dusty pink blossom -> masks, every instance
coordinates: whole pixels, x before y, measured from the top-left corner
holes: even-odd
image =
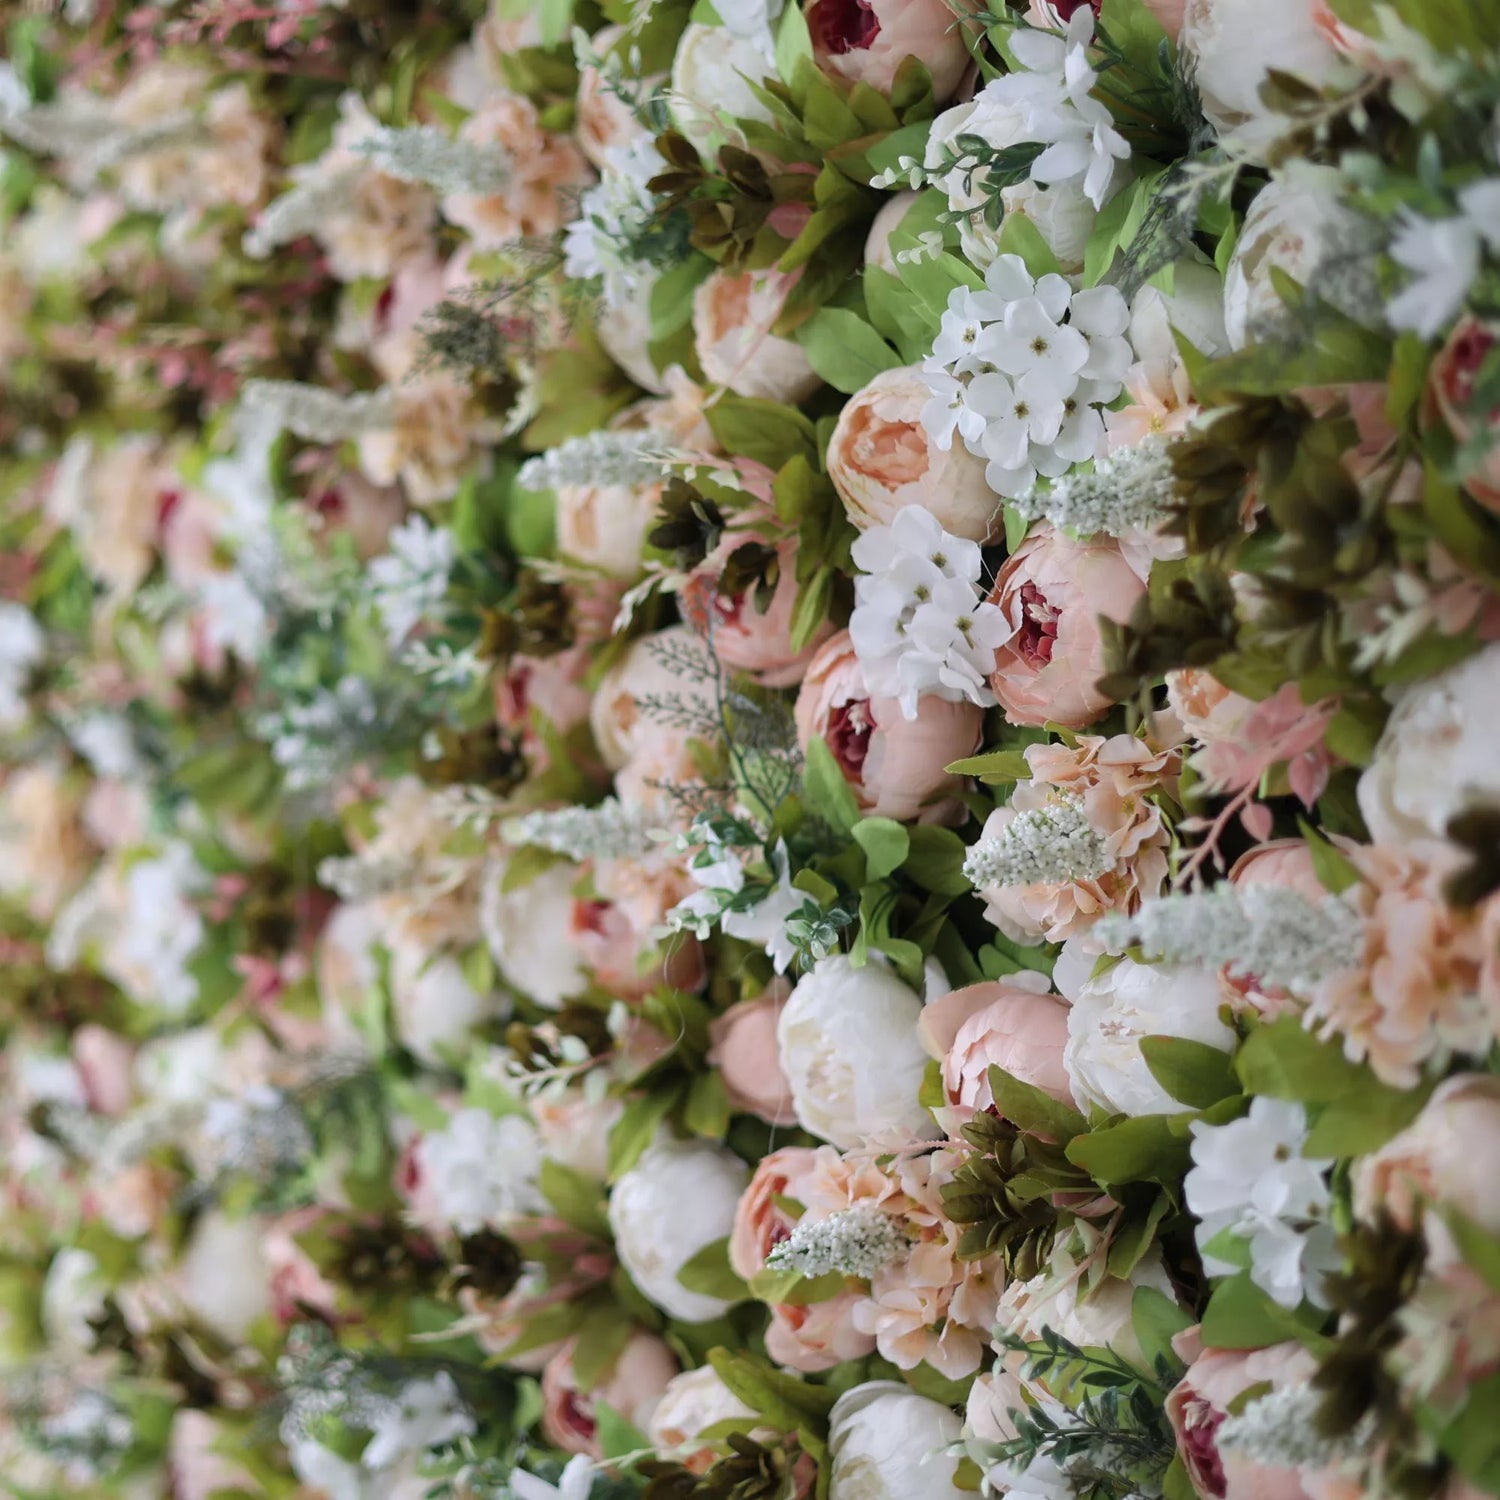
[[[597,1386],[588,1392],[582,1391],[573,1365],[577,1340],[569,1340],[548,1362],[542,1374],[543,1413],[540,1421],[547,1438],[568,1452],[602,1458],[596,1415],[597,1404],[604,1403],[638,1427],[644,1428],[672,1378],[679,1372],[679,1364],[666,1343],[655,1335],[638,1331],[632,1335]]]
[[[969,52],[954,8],[943,0],[810,0],[805,11],[817,65],[832,76],[890,92],[901,64],[910,56],[922,60],[931,75],[935,100],[941,105],[954,95],[969,65]]]
[[[1500,409],[1477,413],[1473,409],[1479,371],[1494,345],[1500,325],[1466,316],[1457,324],[1434,361],[1429,372],[1425,408],[1429,418],[1440,418],[1460,445],[1471,443],[1483,432],[1491,439],[1479,460],[1469,466],[1463,480],[1465,489],[1482,505],[1492,511],[1500,511],[1500,431]]]

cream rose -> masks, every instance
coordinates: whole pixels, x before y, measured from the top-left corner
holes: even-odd
[[[826,958],[799,980],[779,1019],[778,1037],[782,1070],[790,1085],[797,1118],[804,1128],[847,1151],[875,1136],[898,1133],[931,1139],[938,1131],[917,1098],[927,1060],[916,1030],[922,1003],[902,981],[877,961],[857,969],[849,958],[840,955]]]
[[[934,515],[946,531],[969,540],[988,542],[1002,525],[1001,502],[984,480],[985,464],[957,442],[944,452],[931,441],[922,423],[922,410],[932,397],[917,366],[883,371],[845,404],[829,442],[826,468],[852,522],[861,529],[890,524],[904,507],[914,504]]]
[[[689,653],[702,660],[705,649],[689,626],[679,625],[638,639],[601,679],[590,709],[590,722],[596,744],[607,768],[618,771],[652,742],[670,731],[642,705],[648,699],[676,693],[701,708],[711,706],[712,696],[706,683],[685,676],[673,664],[679,655]]]
[[[697,1443],[698,1435],[706,1429],[730,1420],[744,1420],[747,1430],[756,1414],[727,1387],[711,1365],[675,1375],[664,1389],[645,1429],[655,1451],[677,1458],[696,1473],[705,1471],[718,1455],[715,1448]]]
[[[1145,592],[1146,584],[1113,540],[1076,541],[1040,522],[1001,567],[989,599],[1003,610],[1014,634],[997,650],[990,685],[1011,724],[1040,725],[1051,721],[1078,729],[1096,720],[1111,702],[1098,686],[1106,665],[1100,617],[1123,624]]]
[[[721,269],[712,273],[693,293],[693,327],[696,352],[708,382],[726,387],[737,394],[795,404],[813,394],[822,384],[799,344],[771,333],[797,277],[768,270],[733,274]]]
[[[678,1279],[678,1270],[705,1246],[730,1235],[738,1203],[750,1177],[744,1162],[722,1147],[696,1142],[663,1142],[649,1148],[634,1167],[620,1178],[609,1199],[609,1217],[619,1259],[643,1294],[672,1317],[699,1323],[722,1315],[732,1304],[727,1300],[685,1288]]]
[[[677,45],[672,69],[670,97],[674,124],[700,152],[712,152],[727,139],[735,118],[770,124],[772,116],[750,86],[775,75],[775,61],[768,51],[747,38],[735,36],[728,28],[694,21],[687,25]]]
[[[960,787],[960,780],[946,772],[945,766],[976,751],[982,738],[983,711],[970,702],[952,702],[931,696],[922,698],[918,718],[907,720],[897,699],[870,696],[848,632],[843,630],[826,642],[809,663],[794,709],[798,738],[803,751],[816,737],[824,740],[867,815],[910,820]]]

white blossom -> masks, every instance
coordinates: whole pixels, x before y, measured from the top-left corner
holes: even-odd
[[[610,150],[599,182],[585,191],[579,200],[579,216],[566,227],[564,242],[566,275],[582,281],[602,277],[604,302],[611,308],[626,304],[658,270],[645,252],[658,214],[658,205],[647,184],[666,167],[651,135],[643,135]]]
[[[1017,813],[996,838],[982,840],[970,849],[964,863],[964,874],[975,887],[1056,884],[1098,878],[1113,866],[1103,838],[1089,822],[1080,796],[1065,793],[1049,801],[1047,805]]]
[[[1135,446],[1118,450],[1096,460],[1092,471],[1076,470],[1057,479],[1048,490],[1037,489],[1013,502],[1018,515],[1027,523],[1043,517],[1055,528],[1065,529],[1081,537],[1106,534],[1117,537],[1156,526],[1173,497],[1174,483],[1168,439],[1154,434]]]
[[[367,158],[384,174],[402,181],[429,185],[443,194],[490,195],[504,190],[509,178],[508,165],[498,149],[451,137],[436,126],[421,125],[402,128],[379,127],[352,144],[351,151]]]
[[[367,169],[361,165],[330,169],[322,164],[314,164],[314,168],[290,189],[268,204],[243,236],[242,249],[253,259],[266,259],[277,247],[322,230],[331,216],[345,209],[352,199],[356,187],[365,176]]]
[[[565,855],[575,861],[643,858],[655,848],[654,826],[647,822],[639,808],[623,804],[612,797],[592,807],[576,805],[535,811],[506,821],[500,830],[507,843],[516,846],[535,846]]]
[[[1310,1385],[1295,1385],[1271,1389],[1246,1405],[1240,1413],[1228,1415],[1215,1433],[1214,1441],[1219,1450],[1240,1453],[1253,1462],[1270,1467],[1316,1472],[1368,1451],[1377,1436],[1374,1412],[1368,1413],[1351,1432],[1332,1436],[1320,1429],[1318,1418],[1323,1396]]]
[[[889,526],[872,527],[861,534],[852,547],[853,562],[863,571],[855,582],[855,604],[849,633],[868,689],[874,695],[899,699],[904,717],[915,720],[921,695],[933,695],[952,702],[969,701],[986,708],[995,702],[986,680],[995,648],[1007,638],[1010,627],[999,607],[984,601],[979,581],[983,563],[978,545],[947,533],[932,514],[918,506],[905,506]]]
[[[388,642],[393,646],[404,640],[419,624],[436,616],[442,606],[457,548],[452,533],[446,527],[434,526],[420,515],[413,515],[390,533],[387,553],[371,560],[366,571],[372,600],[384,623]]]
[[[24,720],[27,710],[25,692],[29,679],[45,655],[45,635],[35,618],[25,606],[11,601],[0,601],[0,728],[12,728]]]
[[[1019,255],[1000,255],[988,266],[984,291],[958,287],[952,292],[923,375],[934,397],[923,410],[923,425],[935,442],[948,446],[956,429],[971,452],[987,459],[986,479],[996,492],[1012,500],[1030,494],[1039,474],[1056,479],[1076,464],[1103,456],[1105,436],[1102,408],[1119,394],[1131,361],[1128,306],[1117,288],[1103,286],[1075,292],[1060,274],[1032,277]]]
[[[1475,182],[1458,193],[1459,213],[1453,217],[1434,220],[1406,210],[1388,248],[1390,256],[1410,277],[1404,288],[1388,300],[1385,315],[1394,328],[1414,331],[1427,340],[1439,334],[1459,313],[1478,274],[1484,251],[1500,252],[1500,177]]]
[[[442,1130],[423,1135],[415,1151],[422,1189],[441,1218],[461,1234],[473,1234],[488,1226],[502,1226],[518,1217],[544,1211],[546,1204],[535,1182],[542,1160],[542,1142],[533,1124],[521,1115],[494,1116],[479,1107],[457,1111]]]
[[[834,1272],[868,1278],[897,1258],[907,1246],[907,1241],[888,1215],[873,1206],[864,1205],[837,1212],[825,1219],[813,1223],[805,1218],[794,1225],[790,1237],[773,1248],[765,1261],[769,1269],[798,1272],[809,1278]]]
[[[649,431],[615,432],[597,431],[570,439],[523,464],[516,479],[523,488],[539,491],[568,486],[644,486],[659,483],[679,457],[656,433]]]
[[[419,1453],[477,1431],[477,1424],[450,1374],[445,1369],[432,1376],[413,1380],[403,1386],[378,1421],[360,1460],[366,1469],[379,1470],[390,1466],[409,1453]]]
[[[344,395],[314,385],[293,381],[253,379],[244,385],[241,402],[251,414],[263,414],[276,420],[278,426],[305,440],[317,443],[336,443],[392,424],[395,415],[394,394],[388,389]]]
[[[1307,1158],[1301,1153],[1309,1131],[1306,1111],[1299,1102],[1257,1096],[1247,1116],[1217,1127],[1199,1119],[1191,1124],[1193,1165],[1184,1182],[1187,1206],[1200,1221],[1194,1230],[1206,1270],[1212,1275],[1233,1274],[1241,1266],[1221,1253],[1224,1234],[1235,1236],[1248,1247],[1251,1280],[1281,1306],[1295,1309],[1305,1298],[1323,1306],[1323,1277],[1339,1263],[1331,1216],[1332,1196],[1325,1174],[1333,1161]]]

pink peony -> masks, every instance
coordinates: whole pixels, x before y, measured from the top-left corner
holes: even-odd
[[[665,1342],[651,1333],[635,1331],[596,1387],[586,1392],[580,1387],[573,1364],[577,1340],[569,1340],[548,1361],[542,1373],[543,1410],[540,1424],[548,1440],[570,1453],[580,1453],[596,1459],[603,1457],[597,1434],[596,1403],[604,1403],[641,1429],[646,1427],[667,1386],[680,1369],[676,1358]]]
[[[756,1115],[771,1125],[786,1127],[797,1122],[790,1088],[780,1066],[776,1023],[785,1004],[786,986],[783,980],[772,990],[755,999],[737,1003],[710,1024],[709,1066],[718,1068],[732,1109]]]
[[[983,710],[968,702],[955,703],[933,697],[923,698],[917,720],[906,720],[897,700],[870,696],[848,632],[843,630],[825,643],[810,663],[795,705],[798,740],[803,749],[816,737],[824,739],[867,815],[908,820],[956,790],[961,783],[943,768],[977,750],[982,736]]]
[[[943,0],[810,0],[805,9],[815,60],[826,73],[853,82],[863,82],[888,94],[902,63],[909,57],[919,58],[930,71],[935,99],[940,104],[954,96],[969,65],[969,52],[954,9]]]
[[[1428,418],[1440,418],[1461,446],[1472,442],[1483,428],[1497,439],[1487,446],[1480,461],[1464,475],[1463,484],[1474,499],[1491,511],[1500,511],[1500,432],[1500,410],[1477,414],[1472,409],[1478,371],[1494,345],[1500,326],[1466,316],[1456,325],[1429,370],[1425,407]]]
[[[861,529],[890,524],[904,507],[915,504],[935,516],[947,532],[981,543],[990,540],[1002,526],[1002,503],[984,480],[985,465],[958,442],[944,452],[933,443],[922,424],[922,410],[932,397],[916,367],[885,370],[846,402],[828,445],[827,470],[853,524]]]
[[[1011,724],[1034,725],[1055,722],[1075,729],[1097,720],[1111,702],[1096,686],[1106,667],[1099,617],[1124,623],[1145,591],[1145,583],[1113,540],[1074,541],[1041,522],[1001,567],[989,599],[1003,610],[1014,634],[998,651],[989,683]]]
[[[994,1064],[1069,1106],[1075,1103],[1062,1056],[1068,1039],[1067,1003],[1051,993],[1045,977],[1030,972],[971,985],[935,1000],[924,1009],[918,1027],[925,1049],[942,1062],[942,1079],[948,1106],[938,1117],[951,1136],[978,1111],[988,1110],[994,1103],[987,1073]]]

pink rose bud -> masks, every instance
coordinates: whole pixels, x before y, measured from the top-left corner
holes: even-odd
[[[813,0],[804,7],[817,65],[831,75],[889,92],[902,63],[909,57],[919,58],[931,73],[935,102],[944,103],[955,94],[971,60],[955,11],[943,0]]]
[[[1080,729],[1100,717],[1111,703],[1096,685],[1106,669],[1100,617],[1123,624],[1145,591],[1145,583],[1113,540],[1074,541],[1042,522],[1002,565],[989,600],[1002,608],[1015,634],[998,650],[990,685],[1011,724],[1041,725],[1050,721]]]
[[[1429,417],[1439,417],[1461,445],[1470,443],[1481,429],[1493,429],[1500,424],[1500,411],[1474,413],[1472,406],[1478,372],[1494,344],[1500,326],[1466,317],[1458,323],[1430,368],[1425,407]],[[1473,498],[1489,510],[1500,512],[1500,445],[1490,444],[1478,464],[1462,477],[1463,485]]]
[[[922,413],[932,394],[915,366],[884,371],[846,402],[828,446],[827,470],[852,523],[861,530],[891,523],[902,509],[913,504],[933,514],[947,532],[973,541],[986,542],[1002,527],[1002,502],[985,481],[985,463],[956,441],[945,451],[933,442],[922,423]]]
[[[709,1065],[718,1068],[732,1108],[757,1116],[773,1126],[790,1126],[797,1121],[789,1085],[780,1067],[776,1025],[785,1002],[785,986],[778,986],[779,992],[770,992],[756,999],[738,1003],[710,1024]]]
[[[826,641],[810,663],[794,708],[799,743],[804,750],[814,738],[822,737],[868,815],[910,820],[960,784],[944,767],[975,752],[982,737],[983,710],[969,702],[956,703],[929,696],[921,700],[919,718],[907,721],[896,698],[870,697],[847,630]]]

